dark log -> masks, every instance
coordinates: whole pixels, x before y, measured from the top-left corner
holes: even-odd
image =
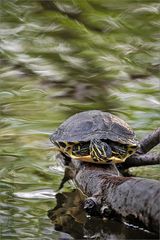
[[[149,165],[153,165],[160,164],[160,152],[159,154],[155,153],[150,153],[146,154],[142,154],[138,155],[140,154],[135,154],[129,158],[122,164],[121,165],[122,169],[126,169],[132,167],[145,166]]]
[[[151,165],[160,164],[160,153],[151,153],[145,154],[160,143],[160,128],[158,128],[150,134],[144,137],[144,139],[140,141],[140,145],[135,154],[134,154],[126,160],[127,161],[122,164],[119,164],[120,168],[122,169],[126,169],[132,167],[142,166]]]
[[[148,152],[154,147],[160,143],[160,128],[157,129],[152,133],[148,135],[142,140],[140,142],[140,147],[139,152],[140,154],[144,154]]]
[[[92,197],[99,207],[100,211],[101,212],[107,209],[109,210],[109,215],[113,215],[121,217],[123,220],[131,222],[137,225],[143,226],[149,230],[154,232],[158,232],[160,224],[160,182],[156,180],[152,180],[140,178],[118,176],[115,171],[112,175],[112,172],[108,166],[102,166],[91,164],[83,163],[77,164],[78,161],[72,161],[72,167],[77,170],[74,179],[77,185],[88,197]]]

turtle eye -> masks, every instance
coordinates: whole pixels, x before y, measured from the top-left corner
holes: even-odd
[[[127,152],[130,154],[134,153],[134,151],[130,150]]]

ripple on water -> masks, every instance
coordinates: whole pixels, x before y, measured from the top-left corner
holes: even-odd
[[[55,192],[51,189],[41,189],[43,190],[39,190],[28,192],[16,192],[12,195],[19,198],[28,199],[53,199],[55,198],[56,192]]]

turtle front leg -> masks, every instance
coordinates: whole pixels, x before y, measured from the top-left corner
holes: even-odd
[[[62,152],[60,153],[62,157],[61,162],[62,162],[64,166],[69,166],[69,165],[71,161],[71,157],[68,156]]]
[[[111,157],[112,153],[112,151],[110,147],[106,142],[101,142],[103,141],[96,139],[92,139],[94,140],[91,140],[89,148],[90,150],[90,154],[93,160],[93,161],[98,162],[105,162],[110,161],[109,158]]]

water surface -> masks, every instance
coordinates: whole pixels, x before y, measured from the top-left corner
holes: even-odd
[[[47,215],[48,210],[56,206],[56,196],[58,187],[63,175],[63,170],[56,158],[48,137],[58,125],[74,113],[90,109],[99,109],[111,112],[126,120],[134,129],[139,140],[159,126],[160,106],[159,92],[160,88],[159,73],[159,19],[158,15],[160,6],[158,1],[122,1],[120,5],[115,1],[69,1],[26,1],[14,0],[12,1],[1,1],[0,44],[0,125],[1,129],[0,136],[0,189],[0,216],[1,226],[0,231],[1,239],[63,239],[63,237],[70,239],[73,234],[73,229],[69,235],[64,235],[63,231],[57,231]],[[138,229],[116,223],[118,231],[116,236],[124,238],[129,230],[129,238],[136,239],[140,238],[153,239],[153,235]],[[159,179],[159,167],[154,166],[131,170],[137,175],[150,178]],[[112,223],[108,223],[109,228],[105,229],[103,221],[98,228],[105,232],[104,239],[112,229]],[[69,192],[75,187],[71,184],[67,183],[62,191]],[[88,236],[98,240],[97,233],[92,228]],[[84,237],[86,228],[82,227],[76,238]],[[92,220],[94,226],[98,224],[96,219]]]

